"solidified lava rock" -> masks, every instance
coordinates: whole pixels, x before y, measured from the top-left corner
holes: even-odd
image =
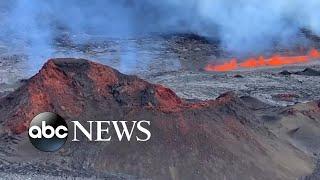
[[[292,73],[286,70],[282,71],[278,74],[282,75],[286,75],[287,76],[292,74]]]
[[[96,175],[107,172],[118,174],[127,174],[137,178],[170,179],[245,179],[249,177],[256,179],[293,179],[311,172],[310,160],[298,150],[292,150],[293,146],[286,144],[282,141],[276,141],[274,137],[270,138],[265,129],[260,126],[259,119],[255,114],[252,107],[233,93],[225,93],[215,100],[191,102],[180,98],[171,90],[163,86],[149,83],[135,76],[125,75],[109,67],[82,59],[53,59],[48,61],[38,73],[27,81],[19,89],[0,99],[0,121],[5,130],[17,136],[22,137],[26,136],[26,131],[32,118],[40,112],[49,111],[57,113],[68,121],[76,120],[85,124],[88,120],[98,121],[105,120],[114,121],[123,120],[127,121],[140,120],[146,120],[151,121],[150,131],[152,136],[148,142],[89,142],[83,137],[80,142],[73,142],[69,139],[61,151],[51,154],[39,152],[34,149],[17,148],[14,152],[20,155],[23,162],[23,155],[28,156],[25,161],[30,162],[29,158],[35,158],[31,163],[45,164],[50,162],[61,168],[70,169],[80,172],[88,170]],[[29,143],[27,138],[22,138],[12,149]],[[298,160],[301,166],[291,163],[287,159]],[[272,158],[276,156],[284,158]]]
[[[310,68],[307,68],[302,71],[292,72],[288,72],[290,71],[285,70],[279,73],[281,75],[289,75],[293,74],[307,76],[320,76],[320,71],[318,71],[314,69]]]
[[[232,77],[236,78],[243,78],[243,76],[239,74],[237,74]]]
[[[296,72],[294,74],[300,75],[311,76],[320,76],[320,71],[318,71],[314,69],[310,68],[307,68],[302,71]]]
[[[277,99],[283,101],[294,101],[294,99],[299,98],[299,95],[292,93],[279,93],[281,94],[276,94],[272,95],[272,98]]]

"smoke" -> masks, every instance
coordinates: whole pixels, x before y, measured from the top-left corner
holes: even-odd
[[[158,1],[150,0],[93,0],[89,1],[65,0],[46,1],[42,0],[11,0],[4,3],[6,17],[3,20],[1,31],[2,36],[9,37],[26,42],[31,46],[30,52],[39,51],[49,55],[55,37],[59,31],[67,31],[73,34],[97,34],[112,37],[122,37],[141,36],[151,33],[195,33],[204,36],[218,38],[226,50],[238,53],[257,52],[266,50],[276,43],[286,46],[303,41],[297,37],[301,28],[308,28],[314,33],[320,35],[320,0],[270,0],[266,1],[256,0],[165,0]]]
[[[318,19],[320,16],[320,11],[316,10],[320,8],[320,1],[314,0],[303,1],[299,0],[270,0],[266,1],[254,0],[240,0],[236,1],[228,0],[214,0],[216,1],[204,0],[206,1],[201,1],[199,9],[200,16],[208,19],[212,24],[216,24],[219,29],[219,34],[224,46],[233,51],[240,52],[242,51],[247,52],[256,50],[257,51],[262,51],[271,46],[276,42],[283,45],[288,46],[294,43],[301,28],[304,27],[310,29],[316,33],[320,33],[320,25]]]
[[[296,43],[303,43],[303,40],[299,37],[300,29],[305,28],[309,29],[320,36],[320,10],[320,1],[316,0],[310,0],[306,1],[298,0],[270,0],[266,1],[256,0],[198,0],[200,1],[188,0],[183,1],[177,0],[167,0],[165,4],[169,4],[175,7],[172,9],[187,9],[184,15],[179,12],[172,16],[179,17],[181,21],[185,22],[186,29],[204,36],[212,36],[217,37],[221,40],[223,47],[230,51],[238,53],[245,53],[255,51],[264,51],[277,43],[283,46],[290,46]]]

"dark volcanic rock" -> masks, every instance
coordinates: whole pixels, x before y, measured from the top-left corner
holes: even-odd
[[[279,74],[281,75],[285,75],[287,76],[293,74],[299,75],[310,76],[320,76],[320,71],[318,71],[314,69],[310,68],[305,68],[307,69],[302,70],[304,71],[290,72],[286,70],[280,72]]]
[[[292,73],[286,70],[282,71],[278,74],[282,75],[286,75],[287,76],[292,74]]]
[[[232,77],[236,78],[243,78],[243,76],[239,74],[237,74]]]
[[[294,74],[300,75],[311,76],[320,76],[320,71],[315,70],[311,68],[307,68],[302,71],[296,72]]]
[[[160,85],[151,84],[135,76],[127,76],[109,67],[82,59],[54,59],[47,62],[40,71],[17,90],[0,100],[0,121],[6,134],[19,137],[15,145],[5,144],[11,151],[13,157],[20,157],[19,161],[29,162],[33,158],[31,163],[38,164],[55,164],[68,172],[70,168],[74,172],[94,171],[95,176],[100,176],[104,173],[125,174],[140,178],[165,179],[246,179],[250,177],[254,179],[293,179],[311,173],[312,167],[311,161],[305,154],[282,141],[278,141],[274,136],[270,137],[266,130],[260,126],[259,119],[255,115],[253,106],[260,103],[251,100],[249,105],[242,99],[231,93],[224,94],[215,100],[191,102],[180,98],[171,90]],[[86,121],[117,120],[135,121],[146,120],[151,121],[150,129],[152,136],[148,142],[125,141],[119,142],[115,140],[110,142],[88,142],[85,137],[81,137],[81,142],[73,142],[69,139],[63,148],[59,152],[53,153],[39,152],[30,146],[26,133],[30,121],[38,112],[51,111],[59,114],[69,122],[76,119],[86,125]],[[300,163],[295,164],[288,160],[294,160]],[[111,137],[116,132],[110,132]]]

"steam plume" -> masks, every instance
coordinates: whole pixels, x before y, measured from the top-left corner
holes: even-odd
[[[276,42],[286,46],[296,42],[298,33],[301,28],[307,28],[320,36],[320,0],[270,0],[266,1],[256,0],[165,0],[158,1],[150,0],[90,0],[92,1],[64,0],[49,1],[37,0],[12,0],[1,3],[6,18],[2,18],[4,23],[1,28],[2,35],[10,35],[27,41],[34,47],[45,49],[49,49],[55,35],[59,29],[66,29],[74,34],[87,33],[100,34],[113,37],[133,36],[147,34],[152,32],[163,33],[190,32],[205,36],[218,38],[226,49],[230,51],[237,52],[263,51],[271,46]],[[299,44],[304,41],[298,40]]]

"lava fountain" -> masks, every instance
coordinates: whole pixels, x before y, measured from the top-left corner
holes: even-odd
[[[235,58],[232,59],[222,64],[215,65],[211,64],[208,64],[204,69],[207,71],[215,71],[219,72],[230,71],[242,68],[249,68],[266,67],[270,66],[273,67],[294,64],[304,63],[315,60],[320,58],[320,52],[314,48],[310,50],[308,54],[299,56],[286,56],[274,55],[269,58],[265,58],[264,56],[260,56],[257,58],[249,58],[245,60],[240,62]]]

